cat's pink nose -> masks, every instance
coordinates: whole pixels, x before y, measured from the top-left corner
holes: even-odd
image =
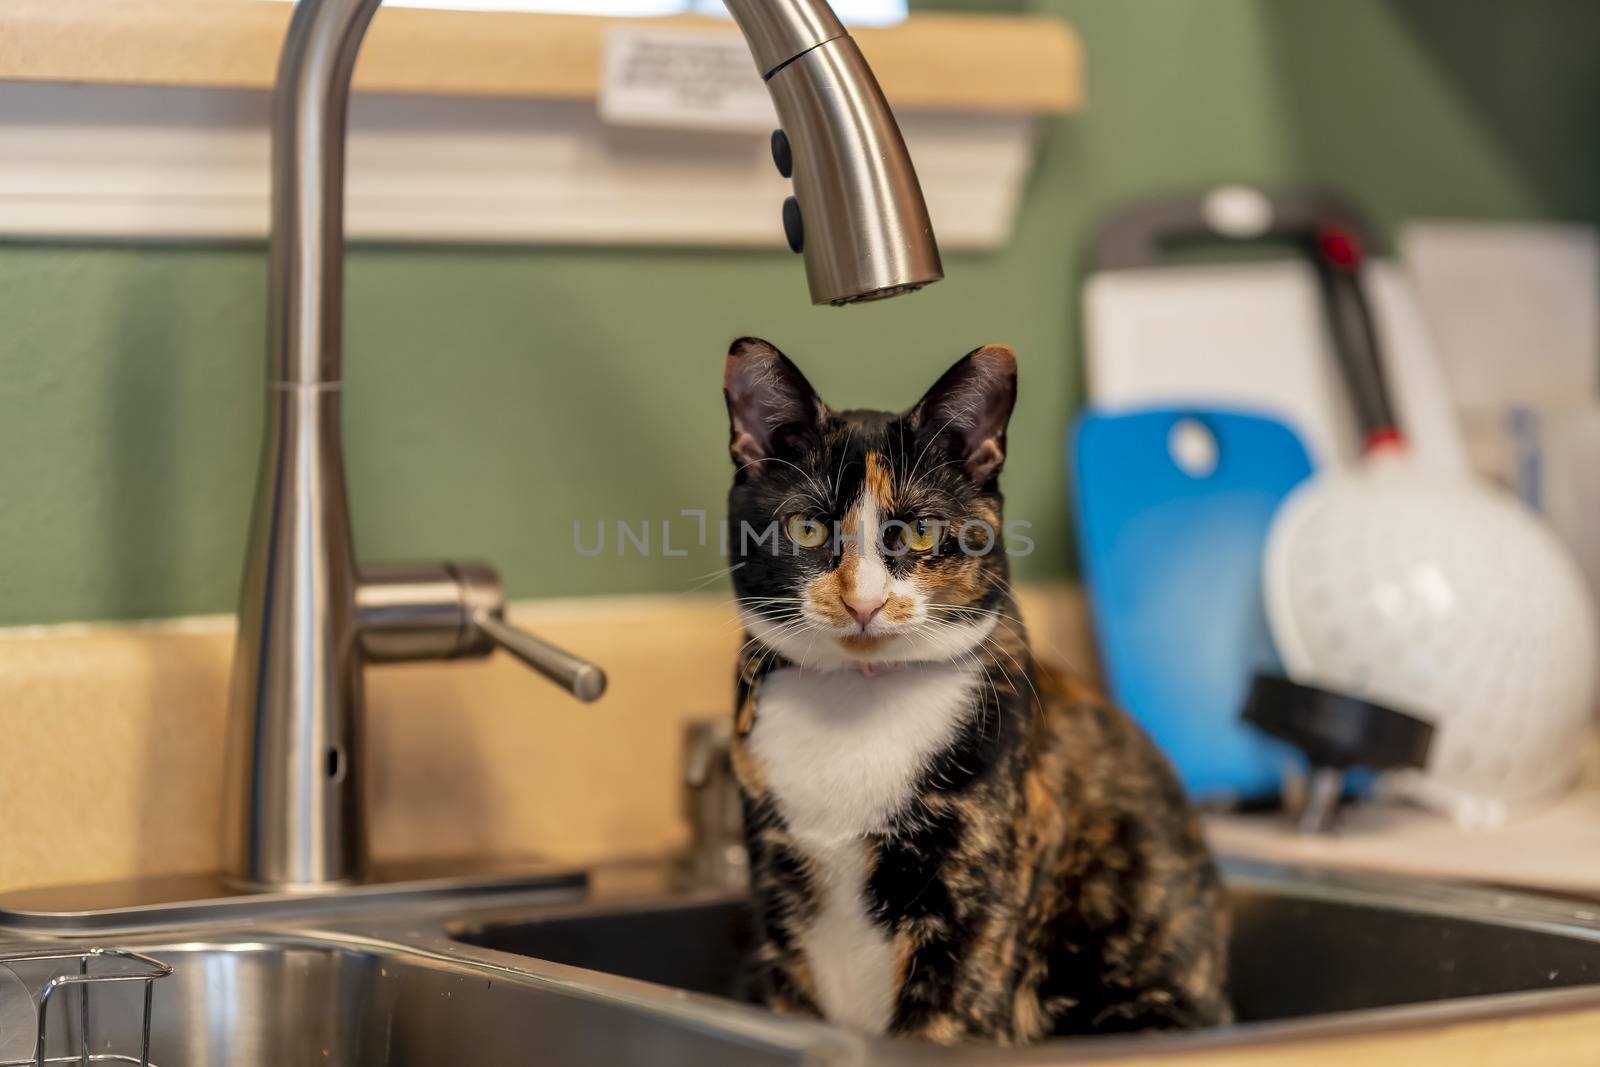
[[[859,597],[853,593],[845,595],[842,599],[847,610],[864,631],[872,619],[884,606],[886,602],[886,597]]]

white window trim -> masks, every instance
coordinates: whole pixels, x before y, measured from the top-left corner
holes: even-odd
[[[695,14],[726,18],[728,14],[722,0],[385,0],[389,7],[413,7],[446,10],[531,12],[634,18]],[[908,16],[906,0],[832,0],[830,6],[847,26],[877,25],[886,26],[903,22]]]
[[[773,169],[765,135],[617,128],[601,122],[594,101],[364,95],[353,101],[346,225],[352,238],[368,240],[572,244],[783,247],[779,207],[791,188]],[[267,93],[257,90],[206,89],[0,82],[0,237],[44,239],[260,239],[266,234],[268,185]],[[902,109],[898,116],[921,178],[938,236],[946,249],[995,249],[1007,243],[1033,161],[1036,120],[1030,113],[953,113]]]

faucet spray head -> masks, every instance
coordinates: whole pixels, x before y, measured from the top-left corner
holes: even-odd
[[[783,218],[792,249],[804,253],[813,303],[836,306],[908,293],[943,278],[941,260],[916,173],[898,127],[869,65],[824,0],[728,0],[728,6],[745,36],[775,104],[787,146],[795,195]]]

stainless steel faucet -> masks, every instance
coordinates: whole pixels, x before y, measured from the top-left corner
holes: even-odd
[[[503,591],[493,570],[483,564],[427,563],[358,568],[353,550],[340,437],[344,173],[348,97],[357,52],[380,0],[298,0],[285,42],[273,102],[267,417],[241,594],[229,710],[229,776],[224,814],[226,875],[236,884],[255,889],[316,890],[360,881],[367,875],[362,756],[362,674],[365,663],[456,658],[506,650],[583,700],[598,699],[606,684],[601,670],[505,623]],[[914,170],[891,112],[859,50],[823,0],[728,0],[781,117],[774,154],[793,177],[794,195],[782,211],[791,246],[804,251],[813,302],[839,304],[911,291],[942,277],[938,252]]]
[[[749,885],[748,855],[745,845],[741,791],[732,764],[733,718],[726,714],[692,722],[685,728],[683,772],[685,818],[690,828],[690,848],[679,857],[678,874],[690,888],[740,890]]]

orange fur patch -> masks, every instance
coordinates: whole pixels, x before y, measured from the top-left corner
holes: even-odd
[[[853,588],[855,575],[860,559],[859,548],[854,541],[846,539],[840,561],[836,568],[813,579],[807,585],[807,597],[812,607],[830,623],[841,626],[851,626],[854,621],[844,603],[844,598]],[[844,531],[850,530],[849,522],[859,522],[853,509],[845,519]]]
[[[980,599],[986,590],[983,559],[975,557],[964,557],[954,567],[948,564],[920,569],[914,578],[919,590],[933,603],[960,606],[971,604]]]
[[[886,621],[894,623],[908,623],[914,618],[916,606],[912,598],[899,594],[895,594],[890,596],[881,611],[881,615]]]
[[[892,503],[892,486],[890,473],[877,452],[867,454],[865,461],[866,469],[864,480],[864,491],[871,494],[871,498],[881,516],[890,510]]]
[[[887,637],[855,633],[838,638],[839,644],[848,651],[861,654],[870,654],[883,646],[888,641]]]
[[[755,702],[753,692],[746,697],[737,711],[735,719],[736,732],[742,737],[747,736],[753,728],[755,717]]]
[[[735,778],[745,793],[754,798],[763,798],[767,790],[764,772],[742,738],[736,737],[730,749],[730,759]]]

